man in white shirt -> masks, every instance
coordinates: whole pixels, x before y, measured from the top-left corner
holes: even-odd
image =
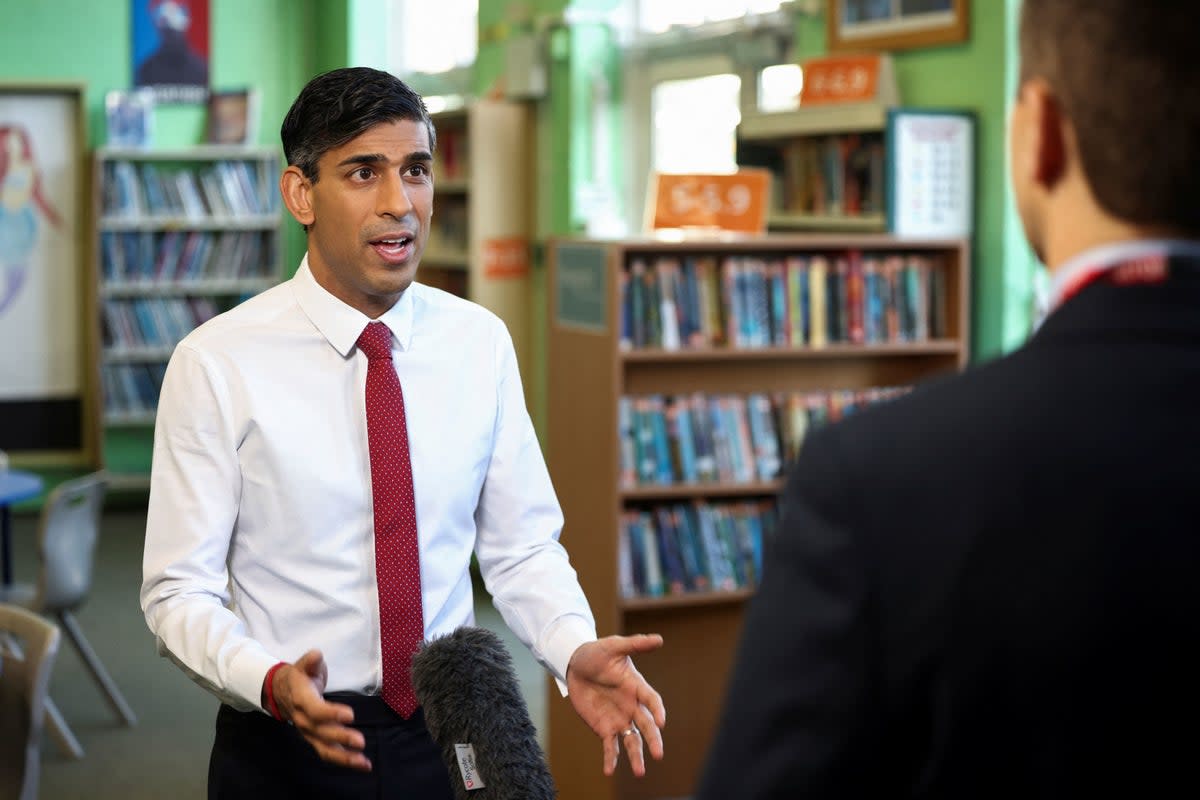
[[[389,457],[372,468],[376,429],[368,437],[368,359],[358,342],[369,322],[382,323],[403,396],[399,417],[411,462],[408,514],[419,556],[419,628],[427,640],[473,622],[471,553],[506,623],[552,673],[578,713],[602,740],[605,774],[612,774],[623,745],[635,774],[644,774],[643,738],[653,758],[662,758],[663,702],[632,664],[631,656],[662,646],[658,635],[597,638],[592,615],[559,538],[562,516],[526,409],[511,340],[501,320],[479,306],[414,281],[432,215],[434,128],[419,96],[388,73],[356,67],[320,74],[302,90],[281,127],[287,166],[280,183],[284,203],[308,233],[308,252],[295,277],[197,328],[176,348],[164,380],[157,418],[141,604],[161,650],[222,701],[209,776],[210,798],[282,796],[363,797],[451,797],[448,776],[418,708],[410,718],[382,699],[390,651],[381,645],[381,619],[391,581],[376,580],[379,480],[402,460]]]

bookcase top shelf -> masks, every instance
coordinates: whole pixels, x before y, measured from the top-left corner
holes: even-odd
[[[745,141],[766,141],[789,138],[806,134],[832,134],[883,130],[886,126],[888,106],[877,102],[862,102],[831,105],[780,112],[767,112],[745,115],[738,126],[737,137]]]

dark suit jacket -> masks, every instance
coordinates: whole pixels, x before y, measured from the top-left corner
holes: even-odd
[[[701,800],[755,800],[759,798],[1013,798],[1102,796],[1151,797],[1160,786],[1179,786],[1170,796],[1200,797],[1200,458],[1200,280],[1176,275],[1166,285],[1127,287],[1092,284],[1052,314],[1028,345],[1012,354],[810,435],[781,497],[781,524],[769,548],[762,588],[751,602],[719,730],[702,777]]]

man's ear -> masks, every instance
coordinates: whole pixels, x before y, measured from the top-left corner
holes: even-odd
[[[312,184],[309,180],[297,166],[291,165],[284,170],[280,178],[280,189],[283,200],[290,213],[301,225],[308,226],[314,222],[315,216],[312,204]]]
[[[1067,171],[1068,149],[1068,121],[1053,90],[1043,79],[1034,78],[1021,86],[1021,102],[1025,105],[1026,122],[1028,126],[1024,145],[1030,149],[1024,154],[1031,169],[1030,177],[1045,189],[1049,190],[1054,188]]]

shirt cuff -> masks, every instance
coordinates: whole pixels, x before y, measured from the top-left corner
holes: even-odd
[[[229,690],[246,705],[244,710],[257,709],[269,714],[270,713],[262,704],[262,694],[263,684],[268,671],[282,660],[256,648],[254,652],[244,652],[234,659],[230,666]]]
[[[584,616],[571,614],[561,617],[552,624],[542,647],[545,663],[553,675],[563,697],[567,696],[566,674],[570,659],[578,647],[588,642],[597,640],[594,624]]]

